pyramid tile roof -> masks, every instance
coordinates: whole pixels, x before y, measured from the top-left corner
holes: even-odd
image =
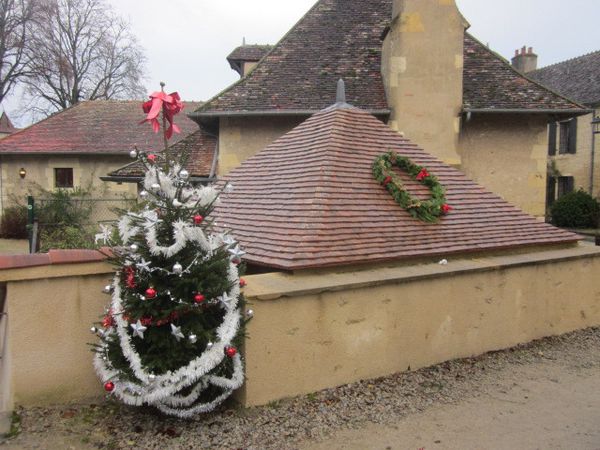
[[[319,0],[307,13],[274,47],[249,74],[207,102],[192,115],[199,117],[238,114],[316,112],[328,106],[329,100],[334,97],[336,79],[343,78],[346,82],[349,102],[365,110],[382,114],[389,112],[381,71],[381,59],[382,39],[391,21],[393,0]],[[580,106],[528,79],[510,67],[510,63],[465,32],[464,51],[464,86],[463,101],[465,109],[492,110],[506,109],[539,112],[551,110],[582,111]]]
[[[207,131],[203,128],[201,128],[169,147],[171,154],[176,155],[187,154],[187,160],[184,166],[193,178],[205,178],[210,175],[217,144],[217,137]],[[103,179],[118,178],[131,178],[133,182],[142,178],[144,174],[144,167],[139,161],[135,161],[109,173],[108,177],[103,177]]]
[[[527,76],[558,92],[583,104],[590,106],[596,106],[600,105],[600,51],[596,51],[591,53],[574,58],[527,73]]]
[[[236,48],[227,56],[227,60],[259,61],[266,54],[272,49],[272,45],[257,45],[259,44],[247,45],[246,44]]]
[[[140,101],[96,100],[82,102],[47,118],[7,137],[0,141],[0,154],[111,154],[127,154],[135,145],[146,150],[162,148],[163,142],[161,133],[154,133],[149,125],[137,125],[144,117]],[[181,127],[181,133],[173,135],[173,142],[177,142],[198,129],[198,125],[184,114],[180,114],[175,121]],[[200,102],[185,102],[184,113],[200,106]]]
[[[363,110],[345,107],[332,107],[316,114],[229,173],[225,178],[233,184],[233,192],[222,195],[220,204],[215,211],[219,226],[231,229],[247,252],[246,260],[254,264],[289,270],[432,256],[445,257],[452,254],[488,250],[512,249],[527,246],[571,243],[579,240],[576,235],[538,221],[465,177],[462,173],[428,154]],[[454,210],[435,224],[421,222],[402,209],[373,177],[371,169],[375,157],[390,150],[410,158],[416,163],[427,167],[447,189],[446,198]],[[404,183],[413,195],[428,197],[430,191],[407,178]]]

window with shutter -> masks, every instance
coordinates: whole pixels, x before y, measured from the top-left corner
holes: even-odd
[[[575,154],[576,152],[577,121],[577,119],[571,119],[571,120],[560,122],[559,135],[559,154]]]
[[[548,176],[547,179],[546,202],[546,204],[547,208],[551,207],[554,202],[556,199],[556,178],[552,176]]]
[[[559,198],[568,193],[573,192],[574,188],[574,177],[570,176],[566,176],[562,177],[558,177],[558,187],[557,198]]]
[[[548,155],[552,156],[556,154],[557,134],[557,122],[553,122],[549,124],[548,147]]]
[[[573,154],[577,153],[576,152],[577,138],[577,120],[578,119],[574,118],[569,121],[569,136],[568,149],[568,153]]]
[[[60,188],[73,188],[73,168],[54,168],[55,178],[55,187]]]

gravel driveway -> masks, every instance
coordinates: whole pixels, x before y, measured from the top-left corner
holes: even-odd
[[[228,408],[190,421],[167,419],[148,409],[130,408],[108,401],[92,404],[64,405],[46,408],[21,409],[17,411],[21,421],[19,435],[5,441],[2,448],[11,449],[111,449],[124,448],[147,449],[290,449],[379,448],[383,449],[510,448],[600,448],[600,350],[600,328],[592,328],[558,337],[548,338],[527,345],[474,358],[452,361],[421,370],[360,382],[257,408],[243,409]],[[512,447],[503,446],[501,437],[515,435]],[[577,396],[568,396],[572,386],[577,386]],[[558,427],[546,421],[546,416],[563,425]],[[550,441],[543,441],[539,436],[550,436]]]

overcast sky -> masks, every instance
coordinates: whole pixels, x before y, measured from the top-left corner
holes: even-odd
[[[109,0],[118,13],[128,18],[148,57],[148,75],[147,86],[149,91],[158,89],[159,80],[167,82],[167,89],[178,90],[184,100],[206,100],[240,78],[229,66],[225,58],[245,37],[248,44],[275,44],[317,0]],[[510,58],[516,49],[524,45],[532,46],[539,57],[540,67],[600,49],[599,0],[463,0],[457,0],[458,6],[471,25],[471,33],[506,58]],[[14,97],[6,107],[9,113],[19,105]]]

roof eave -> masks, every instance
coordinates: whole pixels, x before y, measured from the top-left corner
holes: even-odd
[[[188,115],[192,120],[197,119],[209,118],[228,117],[262,116],[310,116],[322,110],[319,109],[300,109],[296,110],[288,109],[273,109],[271,110],[253,110],[249,111],[245,110],[216,111],[196,112],[188,113]],[[391,110],[387,109],[374,110],[372,109],[366,109],[371,114],[377,116],[387,116],[391,114]]]
[[[474,113],[497,114],[534,114],[557,115],[563,115],[576,116],[590,114],[593,110],[591,109],[580,108],[574,109],[529,109],[519,108],[521,109],[513,108],[514,109],[508,108],[463,108],[463,113]]]
[[[105,181],[123,183],[138,183],[144,180],[144,176],[124,176],[108,175],[106,176],[100,176],[101,181]],[[190,182],[204,182],[208,183],[217,181],[217,177],[199,176],[191,176],[189,179]]]

